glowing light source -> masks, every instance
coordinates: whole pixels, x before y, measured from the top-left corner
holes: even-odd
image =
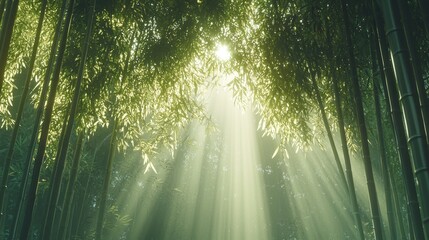
[[[229,50],[228,47],[228,46],[221,44],[217,44],[216,50],[215,54],[218,59],[222,61],[226,61],[230,59],[231,55]]]

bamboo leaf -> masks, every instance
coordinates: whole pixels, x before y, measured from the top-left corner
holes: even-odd
[[[278,153],[280,147],[278,146],[274,152],[271,158],[274,159]]]

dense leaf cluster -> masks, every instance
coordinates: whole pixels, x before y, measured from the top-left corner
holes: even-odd
[[[56,25],[64,17],[61,13],[62,1],[49,1],[34,67],[31,73],[29,98],[26,102],[26,119],[33,119],[42,96],[42,84],[51,84],[51,92],[56,92],[52,115],[45,113],[43,126],[49,130],[46,146],[40,155],[45,163],[40,179],[48,178],[61,151],[70,151],[68,141],[63,147],[64,130],[69,120],[73,140],[82,131],[88,144],[94,144],[112,134],[111,153],[119,149],[121,153],[138,152],[146,169],[155,169],[151,160],[164,151],[174,156],[184,128],[195,120],[210,126],[211,120],[205,108],[205,95],[208,89],[224,84],[231,90],[238,104],[250,105],[260,118],[259,127],[265,134],[279,140],[280,144],[274,155],[280,150],[287,156],[290,143],[297,150],[304,150],[312,144],[325,142],[325,136],[332,138],[331,133],[344,130],[343,143],[356,153],[362,148],[367,173],[372,172],[369,151],[365,152],[365,144],[372,141],[371,151],[376,154],[383,129],[376,128],[377,119],[390,124],[389,112],[393,112],[387,87],[389,66],[397,72],[407,67],[395,65],[395,42],[386,42],[380,36],[380,32],[384,35],[384,24],[389,24],[387,16],[382,23],[377,22],[378,7],[386,17],[389,13],[387,4],[353,1],[323,1],[297,0],[293,1],[273,0],[240,1],[214,0],[93,0],[77,0],[74,5],[71,25],[62,62],[58,88],[52,86],[48,63],[51,48]],[[35,33],[35,25],[40,13],[39,1],[21,0],[19,5],[9,51],[0,50],[1,57],[7,59],[0,95],[0,136],[7,136],[13,126],[24,77],[28,70]],[[408,45],[416,45],[416,56],[408,56],[409,66],[421,66],[421,72],[410,73],[410,81],[423,83],[423,94],[411,97],[422,106],[427,98],[429,69],[428,31],[420,1],[410,1],[403,4],[413,13],[408,25],[402,15],[401,27],[408,30]],[[220,43],[231,50],[231,59],[224,61],[217,59],[214,52]],[[89,157],[84,160],[89,180],[94,166],[109,167],[100,160],[88,163]],[[406,120],[410,120],[407,110],[412,107],[400,95],[401,112]],[[420,163],[417,155],[420,144],[409,143],[413,163]],[[406,135],[412,123],[424,125],[425,116],[405,122]],[[379,58],[384,43],[392,53],[392,59]],[[10,171],[14,174],[24,167],[26,160],[14,162]],[[382,98],[381,114],[374,109],[374,94]],[[397,127],[388,126],[384,134],[398,138]],[[17,0],[6,0],[2,21],[8,21],[8,6]],[[75,118],[71,99],[80,90]],[[396,76],[394,90],[401,94],[401,78]],[[399,172],[399,162],[396,158],[389,165]],[[395,155],[395,147],[386,147],[389,158]],[[24,129],[31,129],[31,123],[25,121],[18,124]],[[6,26],[0,34],[6,46]],[[350,178],[341,184],[353,189]],[[95,157],[101,145],[89,151]],[[338,155],[339,175],[344,175]],[[109,210],[114,216],[119,210],[113,207]],[[83,78],[78,76],[83,63]],[[399,142],[388,141],[387,145],[393,146]],[[363,136],[367,126],[369,137]],[[90,20],[94,13],[95,19],[92,26]],[[121,221],[126,222],[130,219],[117,217]],[[59,35],[67,32],[64,26]],[[18,150],[14,155],[23,158]],[[427,188],[418,193],[424,196]],[[337,151],[331,140],[332,151]],[[427,139],[427,130],[421,137]],[[85,57],[85,44],[89,46]],[[22,169],[22,176],[29,175]],[[60,52],[51,57],[61,56]],[[46,121],[51,116],[53,122]],[[107,170],[106,176],[113,174]],[[399,12],[394,14],[399,19]]]

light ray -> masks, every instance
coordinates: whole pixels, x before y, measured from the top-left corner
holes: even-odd
[[[222,171],[219,171],[217,186],[223,186],[217,189],[217,194],[216,209],[219,209],[216,215],[216,230],[213,232],[212,239],[270,239],[268,208],[266,201],[266,195],[263,187],[264,185],[261,173],[257,171],[260,160],[258,146],[256,138],[256,129],[254,121],[254,115],[250,109],[244,109],[234,104],[234,100],[231,92],[224,89],[219,89],[213,92],[212,98],[214,103],[213,110],[213,119],[219,123],[220,131],[223,132]]]
[[[231,91],[224,85],[206,91],[206,110],[211,120],[217,127],[216,131],[208,130],[205,125],[196,121],[190,123],[182,133],[182,139],[173,158],[169,152],[161,153],[155,162],[163,162],[166,166],[158,168],[160,173],[152,180],[145,174],[131,192],[136,194],[128,203],[128,212],[134,219],[130,227],[129,239],[223,239],[229,240],[242,239],[256,240],[273,239],[353,239],[357,237],[347,192],[338,181],[338,174],[330,153],[316,146],[311,146],[312,151],[304,153],[290,150],[288,159],[278,154],[273,160],[271,157],[276,147],[275,141],[271,139],[268,147],[262,145],[262,134],[256,130],[255,115],[250,107],[237,106]],[[357,175],[362,175],[361,163],[354,167]],[[367,202],[361,199],[367,197],[363,191],[358,191],[360,202]],[[357,177],[358,190],[365,180]],[[120,199],[126,203],[128,195],[124,195]],[[370,220],[365,216],[365,222]]]

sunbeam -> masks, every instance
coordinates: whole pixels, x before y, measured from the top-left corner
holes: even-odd
[[[217,176],[216,205],[215,220],[214,225],[215,229],[212,233],[212,239],[270,239],[269,224],[269,217],[267,213],[266,195],[263,187],[264,185],[262,175],[257,169],[261,159],[260,158],[256,137],[256,131],[253,112],[249,108],[244,109],[234,104],[234,100],[230,91],[220,89],[213,91],[211,99],[212,103],[212,114],[214,121],[218,123],[219,129],[222,133],[222,149],[220,163],[220,168]]]
[[[0,0],[0,239],[189,240],[408,239],[429,239],[429,113],[428,108],[429,60],[428,47],[429,5],[414,1],[382,0],[369,5],[354,1],[318,1],[170,0],[132,0],[116,1],[90,0],[36,1]]]
[[[133,240],[142,237],[146,239],[252,239],[258,240],[271,239],[268,209],[266,194],[264,190],[263,173],[257,170],[261,161],[258,148],[254,114],[250,109],[243,109],[235,105],[232,93],[223,86],[207,92],[207,110],[216,128],[211,130],[196,122],[191,123],[183,133],[181,142],[176,153],[171,161],[171,168],[160,172],[155,178],[162,179],[158,187],[148,178],[139,181],[141,185],[136,185],[136,192],[140,192],[140,198],[145,200],[132,200],[130,206],[129,213],[135,217],[130,236]],[[167,158],[168,154],[161,155]]]
[[[143,174],[143,168],[132,191],[133,195],[125,194],[118,198],[128,207],[127,212],[133,219],[128,231],[128,238],[133,239],[230,239],[315,239],[320,237],[326,239],[354,239],[357,235],[347,192],[341,184],[331,155],[323,149],[315,145],[305,154],[290,149],[287,159],[281,153],[271,159],[277,145],[273,139],[264,136],[257,130],[255,122],[257,117],[250,106],[239,106],[235,103],[232,91],[225,85],[206,90],[205,107],[214,129],[198,121],[191,122],[182,132],[177,151],[173,156],[167,151],[156,156],[162,166],[159,170],[159,174],[149,173]],[[358,191],[359,200],[365,207],[368,197],[364,191]],[[362,175],[361,163],[355,162],[356,175]],[[368,213],[363,212],[365,222],[369,222]],[[359,177],[358,190],[364,181]]]

